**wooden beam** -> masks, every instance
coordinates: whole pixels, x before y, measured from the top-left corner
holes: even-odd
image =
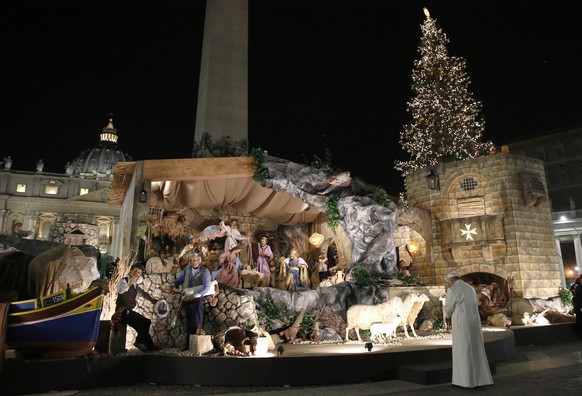
[[[178,159],[144,160],[143,180],[156,181],[186,181],[191,180],[228,178],[251,177],[255,174],[255,161],[253,157],[249,156],[243,157],[198,158]]]
[[[113,178],[110,188],[110,192],[108,202],[111,205],[121,205],[124,199],[131,181],[136,166],[136,162],[118,162],[112,170]]]

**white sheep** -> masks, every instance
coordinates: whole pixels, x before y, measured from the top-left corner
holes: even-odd
[[[398,313],[391,322],[387,323],[375,322],[370,325],[370,340],[373,342],[378,342],[379,337],[382,336],[385,342],[392,340],[392,336],[396,333],[397,326],[401,324],[402,320],[401,316]]]
[[[408,323],[411,318],[413,323],[424,303],[428,298],[425,294],[411,293],[403,300],[399,297],[393,297],[383,303],[376,305],[354,305],[348,309],[347,313],[346,341],[348,338],[349,330],[353,328],[356,332],[359,341],[363,341],[359,334],[359,329],[370,329],[370,325],[375,322],[386,323],[391,323],[395,317],[399,316],[401,322],[396,326],[402,326],[406,338],[410,338],[407,329]],[[411,315],[416,303],[419,303],[418,309]],[[416,338],[416,334],[413,328],[413,333]]]
[[[425,294],[412,293],[407,296],[404,302],[405,306],[408,306],[412,302],[412,306],[408,312],[408,315],[406,319],[406,323],[410,328],[415,338],[417,335],[414,328],[414,324],[419,313],[424,305],[425,302],[429,301],[429,297]]]
[[[445,330],[449,330],[449,327],[448,320],[445,319],[444,314],[444,307],[446,304],[446,293],[439,298],[439,300],[442,304],[441,309],[442,314],[443,312],[443,329]]]
[[[393,297],[385,302],[377,305],[354,305],[349,308],[346,313],[347,319],[346,335],[345,339],[348,340],[349,329],[354,329],[356,333],[358,340],[362,341],[359,332],[360,329],[370,329],[371,324],[375,322],[385,323],[389,323],[393,321],[395,317],[399,316],[399,325],[403,326],[406,336],[409,337],[406,328],[406,318],[408,313],[402,300],[400,297]]]

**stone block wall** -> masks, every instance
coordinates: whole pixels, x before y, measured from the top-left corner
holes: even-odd
[[[153,311],[153,305],[148,301],[138,296],[135,310],[152,321],[150,332],[155,344],[164,348],[180,348],[186,345],[186,321],[184,310],[180,305],[180,293],[174,292],[170,293],[162,292],[161,285],[171,285],[177,275],[170,273],[145,275],[141,288],[156,299],[166,299],[170,308],[170,313],[164,318],[157,318]],[[204,329],[207,334],[215,334],[232,326],[238,326],[250,329],[258,324],[254,300],[247,290],[239,289],[233,289],[221,284],[216,305],[210,306],[210,297],[205,297],[204,310],[205,310]],[[136,331],[127,325],[126,348],[132,348],[135,341]]]
[[[417,206],[431,211],[432,223],[432,241],[426,241],[430,248],[433,273],[426,268],[420,275],[424,278],[432,278],[433,284],[444,284],[443,276],[453,269],[463,275],[476,272],[484,272],[498,275],[505,279],[513,278],[514,295],[527,298],[555,296],[561,283],[554,238],[543,163],[539,160],[507,154],[497,154],[463,161],[438,164],[435,168],[440,177],[440,190],[429,190],[425,178],[429,172],[429,168],[407,175],[406,182],[408,200]]]

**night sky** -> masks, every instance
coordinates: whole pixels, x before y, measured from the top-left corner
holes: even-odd
[[[581,1],[533,1],[299,0],[249,0],[249,146],[265,148],[270,154],[298,162],[315,154],[322,156],[325,145],[332,149],[333,165],[397,195],[402,189],[402,178],[394,168],[394,159],[407,159],[398,141],[403,125],[412,121],[405,105],[411,98],[411,74],[421,35],[424,5],[450,40],[449,53],[465,59],[474,97],[483,103],[483,116],[486,122],[484,138],[499,145],[513,140],[582,125],[582,28],[578,27],[582,8]],[[42,158],[47,172],[64,172],[64,165],[84,149],[95,146],[111,112],[122,149],[136,159],[190,158],[194,133],[205,1],[25,1],[4,4],[0,22],[2,48],[1,131],[0,159],[11,154],[14,170],[34,170],[37,159]]]

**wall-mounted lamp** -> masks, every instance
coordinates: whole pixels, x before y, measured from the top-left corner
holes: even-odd
[[[428,185],[429,190],[440,190],[440,178],[438,172],[433,168],[431,168],[429,174],[425,177]]]
[[[145,184],[146,183],[142,184],[142,188],[140,192],[138,201],[141,203],[146,203],[148,200],[148,193],[145,189]]]
[[[310,244],[312,244],[314,247],[319,248],[325,239],[323,235],[318,233],[313,233],[308,240]]]
[[[412,256],[416,254],[417,253],[419,248],[417,243],[413,241],[410,242],[406,244],[406,248],[410,255]]]

